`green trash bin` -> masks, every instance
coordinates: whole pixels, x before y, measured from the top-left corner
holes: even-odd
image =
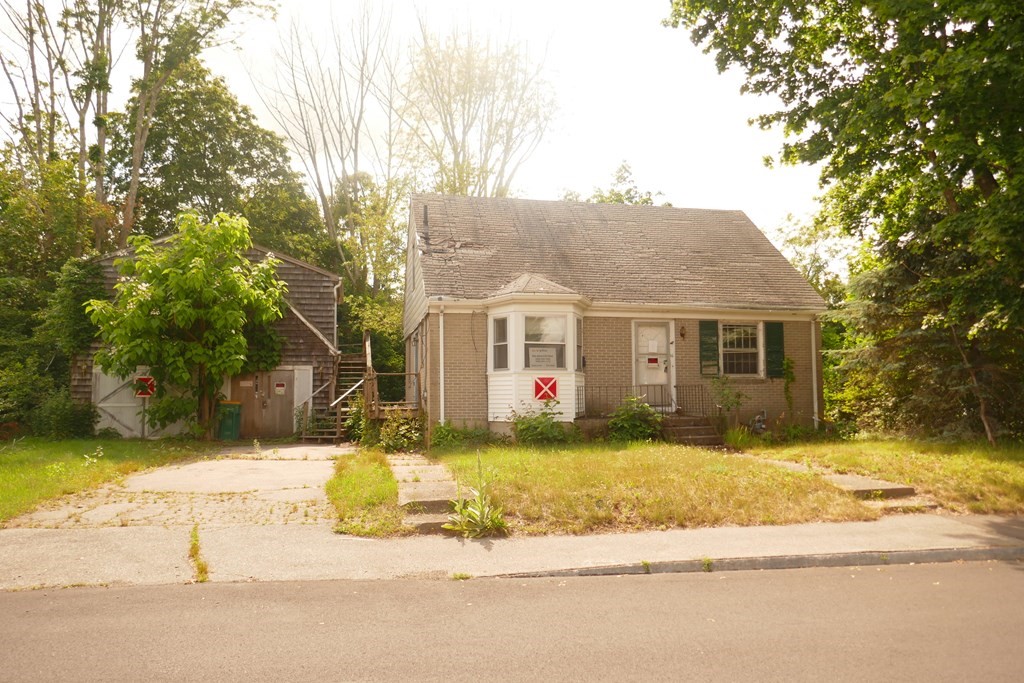
[[[238,440],[240,436],[241,412],[241,402],[223,401],[218,404],[217,412],[218,416],[218,423],[217,438],[220,440]]]

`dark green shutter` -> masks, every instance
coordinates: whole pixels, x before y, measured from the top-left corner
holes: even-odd
[[[784,341],[783,322],[764,322],[766,369],[768,378],[782,378],[784,374]]]
[[[701,375],[719,375],[719,356],[718,325],[717,321],[699,321],[699,345],[700,371]]]

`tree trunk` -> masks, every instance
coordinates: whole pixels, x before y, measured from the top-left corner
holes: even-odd
[[[976,367],[971,362],[955,328],[949,328],[955,344],[964,362],[971,381],[971,390],[978,402],[979,410],[979,417],[983,425],[988,443],[993,446],[997,444],[990,418],[988,414],[988,407],[982,384],[979,379]]]

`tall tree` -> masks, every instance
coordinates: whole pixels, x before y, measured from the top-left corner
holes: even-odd
[[[136,215],[136,203],[140,185],[143,157],[148,137],[164,87],[179,68],[186,64],[203,50],[226,39],[224,32],[232,15],[240,11],[258,12],[270,9],[274,5],[260,0],[133,0],[127,3],[128,22],[138,33],[136,55],[141,65],[142,72],[135,85],[137,100],[132,122],[132,149],[130,171],[124,203],[121,229],[118,238],[119,245],[123,247],[132,231]]]
[[[379,289],[377,281],[394,280],[394,274],[380,271],[380,258],[361,250],[386,240],[402,226],[397,220],[409,185],[396,147],[400,123],[396,110],[397,90],[396,59],[390,38],[390,17],[364,10],[352,24],[345,26],[332,15],[330,39],[323,45],[309,38],[309,31],[294,23],[282,39],[277,60],[279,67],[272,83],[265,86],[265,103],[303,165],[322,212],[323,222],[337,250],[347,293]],[[386,234],[378,235],[371,233],[379,227]],[[377,270],[367,266],[377,260]]]
[[[285,285],[275,276],[276,262],[271,258],[255,264],[244,256],[251,244],[245,220],[220,213],[206,224],[193,213],[182,214],[177,221],[178,232],[168,241],[156,247],[147,235],[132,238],[133,256],[118,263],[122,278],[115,288],[115,301],[91,300],[89,311],[107,348],[96,356],[104,371],[127,379],[141,365],[148,366],[158,385],[149,418],[157,425],[166,425],[185,418],[209,438],[217,395],[225,378],[239,374],[253,354],[246,337],[246,325],[266,326],[282,316]]]
[[[438,192],[475,196],[507,196],[516,173],[538,146],[554,114],[554,100],[549,86],[542,76],[542,65],[532,62],[523,48],[515,45],[500,46],[475,40],[473,36],[454,34],[443,40],[430,32],[422,21],[419,41],[414,47],[408,79],[403,89],[402,115],[409,134],[409,151],[417,163],[431,177],[433,189]]]
[[[782,107],[757,119],[762,126],[782,126],[790,136],[781,154],[785,162],[822,163],[822,181],[828,187],[825,214],[845,232],[872,240],[873,252],[852,291],[859,303],[851,308],[851,319],[866,336],[864,363],[869,363],[890,392],[893,408],[928,428],[927,422],[962,422],[965,416],[994,442],[999,427],[1024,432],[1024,410],[1010,397],[1023,393],[1024,361],[1014,347],[1024,329],[1024,290],[1018,286],[1024,262],[1024,182],[1017,166],[1024,152],[1024,8],[1018,3],[994,3],[983,0],[949,0],[935,4],[830,0],[761,2],[748,0],[674,0],[670,23],[690,26],[693,40],[715,54],[720,69],[736,64],[747,73],[745,91],[776,95]]]
[[[157,237],[173,230],[175,216],[187,209],[194,209],[207,218],[220,213],[239,213],[250,197],[258,192],[268,194],[266,188],[295,182],[295,173],[290,169],[288,153],[280,137],[260,126],[249,108],[239,103],[222,79],[214,77],[198,60],[193,59],[179,67],[164,87],[161,98],[151,118],[150,129],[137,172],[139,182],[135,231]],[[133,126],[140,102],[137,92],[128,103],[125,114],[112,115],[110,161],[111,190],[117,198],[127,196],[133,172],[134,140]]]

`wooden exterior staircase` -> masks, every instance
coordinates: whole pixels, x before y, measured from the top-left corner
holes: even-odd
[[[362,351],[340,353],[335,360],[335,371],[330,404],[326,407],[309,409],[303,420],[302,440],[309,442],[327,442],[338,443],[347,439],[346,425],[355,397],[361,393],[367,372],[367,357]]]

